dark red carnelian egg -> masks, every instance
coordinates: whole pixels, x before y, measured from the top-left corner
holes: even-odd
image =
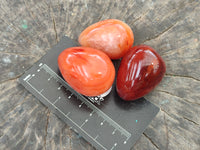
[[[122,57],[132,46],[134,41],[134,37],[133,33],[131,29],[128,25],[121,21],[116,19],[110,19],[102,21],[101,21],[94,24],[88,27],[80,34],[79,39],[79,43],[83,46],[90,47],[101,50],[107,54],[111,59],[118,59]]]
[[[58,65],[61,73],[66,82],[75,90],[80,93],[87,96],[97,96],[102,94],[111,88],[115,77],[115,69],[113,64],[109,57],[104,53],[102,51],[87,47],[72,47],[67,49],[66,49],[62,52],[61,53],[58,58]]]
[[[146,45],[140,45],[138,46],[132,47],[128,52],[123,58],[120,64],[119,70],[118,70],[116,87],[118,95],[123,99],[127,101],[134,100],[142,97],[147,94],[155,88],[160,82],[165,74],[166,68],[164,61],[154,49]]]

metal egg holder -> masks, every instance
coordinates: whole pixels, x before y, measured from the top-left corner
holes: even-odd
[[[61,119],[82,136],[89,142],[97,149],[110,150],[129,150],[141,135],[147,126],[159,111],[159,108],[143,98],[132,102],[126,102],[120,99],[113,87],[110,94],[106,96],[103,101],[102,96],[96,97],[86,97],[78,93],[71,88],[63,79],[60,74],[57,64],[57,59],[60,52],[69,47],[77,46],[77,44],[66,36],[44,56],[20,77],[19,82],[45,105],[57,115]],[[115,88],[115,82],[113,86]]]

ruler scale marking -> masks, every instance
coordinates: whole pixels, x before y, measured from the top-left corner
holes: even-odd
[[[92,139],[94,138],[92,137],[86,132],[81,128],[83,127],[81,127],[68,116],[70,113],[69,111],[68,114],[64,114],[61,110],[50,101],[42,94],[33,86],[27,81],[25,82],[33,89],[41,96],[51,105],[57,109],[55,110],[57,110],[68,119],[72,122],[73,122],[73,124],[77,126],[79,128]],[[108,150],[106,148],[95,139],[94,139],[96,143],[98,143],[104,150]]]
[[[131,136],[131,134],[127,131],[124,129],[114,121],[108,116],[105,114],[94,105],[89,102],[86,98],[79,94],[75,95],[78,97],[82,97],[80,98],[79,98],[82,102],[86,103],[87,107],[88,106],[94,110],[95,110],[95,112],[101,116],[106,120],[108,120],[109,123],[110,121],[112,125],[128,138],[132,137]],[[67,85],[65,81],[61,78],[54,72],[45,64],[44,63],[43,67],[46,71],[50,73],[53,77],[57,78],[66,86],[67,86],[68,89],[69,85]]]
[[[96,140],[99,135],[98,135],[95,137],[90,136],[87,132],[85,132],[82,128],[85,124],[86,122],[87,124],[87,121],[85,122],[80,126],[69,117],[70,112],[69,112],[66,114],[61,111],[56,105],[55,107],[55,103],[60,99],[58,98],[56,99],[54,103],[53,103],[46,98],[46,97],[40,92],[45,90],[43,89],[40,91],[39,91],[29,82],[31,79],[30,77],[27,81],[26,79],[26,83],[33,89],[41,96],[51,105],[63,115],[72,122],[73,122],[73,124],[77,126],[80,129],[91,138],[93,138],[95,142],[99,144],[104,150],[108,150]],[[62,81],[62,78],[57,77],[59,76],[53,76],[55,75],[51,69],[45,64],[42,65],[44,66],[40,67],[46,70],[46,71],[52,75],[54,75],[51,77],[57,78]],[[99,108],[94,109],[91,113],[89,113],[90,116],[90,114],[95,112],[97,113],[97,109]],[[102,116],[102,114],[104,115],[106,115],[102,113],[104,112],[100,113],[100,114],[98,113],[100,115]],[[83,100],[81,104],[85,103]],[[32,77],[33,77],[36,75],[34,74]],[[105,118],[105,117],[106,116],[102,117]],[[103,123],[105,121],[104,119]],[[129,136],[126,137],[129,138]],[[120,129],[119,131],[121,131]]]

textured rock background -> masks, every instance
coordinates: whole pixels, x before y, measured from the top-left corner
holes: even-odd
[[[0,111],[0,149],[14,149],[18,150],[37,149],[43,149],[48,150],[52,149],[81,150],[90,150],[95,149],[81,137],[74,132],[43,105],[20,85],[17,81],[24,71],[38,60],[54,45],[59,41],[64,34],[76,40],[83,29],[95,22],[110,18],[116,18],[124,21],[131,27],[135,35],[135,41],[134,45],[141,44],[147,44],[153,47],[162,56],[166,63],[167,69],[165,77],[157,88],[145,97],[161,108],[160,112],[148,127],[133,148],[136,150],[200,150],[200,121],[199,117],[200,111],[200,27],[200,4],[199,0],[167,0],[163,1],[157,0],[115,0],[65,0],[9,0],[11,1],[1,0],[0,3]]]

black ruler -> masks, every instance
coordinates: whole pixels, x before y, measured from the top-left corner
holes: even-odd
[[[159,108],[143,98],[135,101],[130,102],[126,102],[119,98],[116,92],[114,83],[111,93],[103,99],[105,100],[99,104],[91,102],[88,98],[78,93],[71,88],[63,79],[59,71],[57,64],[57,59],[59,54],[65,49],[69,47],[77,46],[77,44],[65,35],[59,43],[55,46],[44,56],[28,70],[27,70],[19,80],[22,85],[35,96],[45,105],[51,110],[60,118],[82,136],[89,142],[97,149],[102,150],[129,150],[134,144],[144,131],[145,129],[158,112]],[[118,61],[114,61],[116,70],[119,63]]]

